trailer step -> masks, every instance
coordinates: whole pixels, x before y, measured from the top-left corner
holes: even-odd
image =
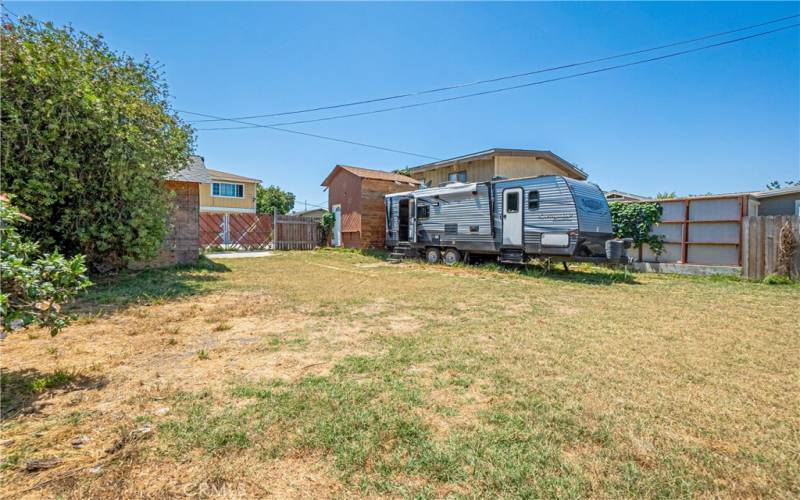
[[[408,257],[407,253],[405,249],[399,249],[395,248],[388,258],[387,261],[391,263],[401,263],[404,259]]]
[[[499,259],[501,263],[511,263],[518,264],[524,262],[524,253],[522,249],[502,249],[500,253],[500,257]]]

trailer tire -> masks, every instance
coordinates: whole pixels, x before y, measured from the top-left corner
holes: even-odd
[[[431,264],[435,264],[439,262],[441,258],[441,254],[438,248],[432,247],[428,247],[425,252],[425,258],[427,263]]]
[[[443,257],[443,261],[446,265],[451,266],[457,263],[461,260],[461,254],[457,249],[453,248],[449,248],[444,251]]]

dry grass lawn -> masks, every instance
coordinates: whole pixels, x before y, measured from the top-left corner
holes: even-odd
[[[376,258],[351,252],[285,252],[269,258],[228,260],[193,268],[141,272],[97,285],[79,306],[80,319],[53,339],[44,331],[17,332],[2,342],[2,495],[9,498],[156,497],[191,495],[213,497],[555,497],[799,497],[800,488],[800,287],[754,284],[725,279],[623,274],[586,266],[569,273],[513,272],[493,267],[450,268],[413,263],[391,266]]]

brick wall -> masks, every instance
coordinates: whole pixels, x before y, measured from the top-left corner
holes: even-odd
[[[157,256],[149,261],[133,263],[130,268],[137,269],[168,266],[177,264],[194,262],[199,256],[199,184],[188,182],[167,181],[165,185],[177,194],[174,199],[175,209],[170,219],[171,230],[165,239]]]

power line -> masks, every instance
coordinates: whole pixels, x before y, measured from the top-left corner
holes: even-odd
[[[2,9],[6,10],[8,13],[12,14],[15,18],[19,19],[20,16],[6,7],[5,3],[0,3],[0,6],[2,6]]]
[[[258,126],[279,126],[318,122],[375,114],[430,105],[503,92],[565,80],[644,64],[723,46],[744,41],[750,39],[771,34],[799,26],[799,23],[794,24],[725,41],[684,50],[663,55],[622,64],[610,66],[588,71],[522,84],[445,98],[398,106],[384,108],[356,113],[345,114],[313,119],[277,123]],[[253,128],[254,124],[249,126],[239,127],[213,127],[196,129],[205,131],[218,130],[232,130]],[[237,120],[232,119],[227,121],[237,122]]]
[[[219,120],[231,121],[237,123],[241,123],[249,126],[243,128],[265,128],[282,132],[305,136],[353,145],[374,149],[434,160],[442,160],[439,158],[407,151],[389,148],[360,142],[337,138],[282,128],[274,126],[254,123],[230,118],[223,118],[213,115],[185,110],[180,110],[176,109],[177,112],[204,117],[215,118]]]
[[[193,112],[186,110],[175,110],[181,113],[189,114],[218,120],[231,121],[248,125],[246,128],[267,128],[273,130],[331,141],[364,147],[379,150],[401,154],[434,160],[442,160],[439,158],[407,151],[390,148],[354,141],[315,134],[276,127],[274,126],[258,124],[206,114]],[[2,2],[0,6],[8,12],[18,18],[19,16],[6,7]]]
[[[236,119],[246,119],[263,118],[296,114],[353,106],[417,96],[445,91],[528,76],[586,65],[645,53],[719,37],[799,17],[800,14],[796,14],[734,29],[648,48],[573,63],[487,79],[424,90],[371,99],[360,100],[346,103],[308,108],[284,112],[234,117]],[[216,119],[194,120],[190,123],[195,123],[221,121]]]

